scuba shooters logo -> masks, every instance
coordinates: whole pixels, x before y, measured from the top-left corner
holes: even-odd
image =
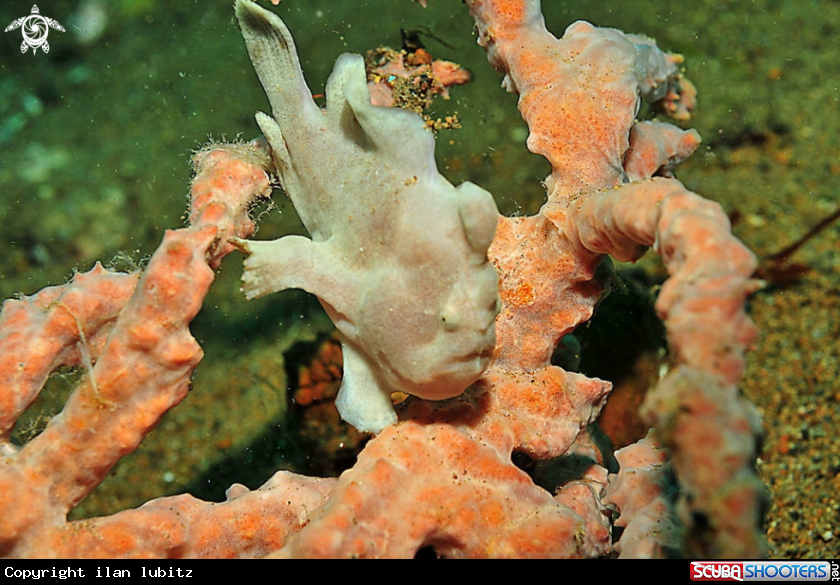
[[[40,47],[44,53],[48,53],[50,48],[47,40],[49,28],[64,32],[66,31],[59,22],[53,19],[41,15],[37,5],[33,5],[29,16],[22,17],[11,22],[3,32],[7,32],[21,28],[23,37],[23,41],[20,48],[22,53],[26,53],[28,48],[32,48],[33,56]]]
[[[830,562],[823,561],[692,561],[690,567],[690,580],[695,581],[826,581],[831,580],[832,570]]]

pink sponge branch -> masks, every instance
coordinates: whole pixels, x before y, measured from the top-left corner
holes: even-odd
[[[759,284],[751,278],[756,265],[755,256],[730,232],[730,223],[720,206],[689,191],[674,179],[655,178],[651,180],[626,184],[611,190],[593,193],[570,205],[562,218],[564,229],[577,235],[582,246],[593,252],[612,255],[621,261],[635,261],[648,245],[660,252],[670,276],[661,290],[657,304],[658,313],[666,321],[671,349],[677,354],[677,361],[712,371],[732,384],[742,376],[744,353],[755,339],[756,329],[743,310],[743,299],[756,290]]]
[[[14,542],[16,531],[42,524],[45,530],[63,524],[66,513],[99,484],[120,458],[134,449],[164,413],[185,398],[194,369],[204,354],[187,327],[200,309],[221,258],[233,249],[228,240],[234,236],[244,237],[253,233],[253,224],[246,214],[250,201],[270,193],[268,173],[242,152],[258,153],[260,146],[234,145],[197,154],[191,227],[167,232],[127,304],[119,309],[136,276],[104,277],[101,266],[62,289],[52,291],[30,303],[40,304],[53,295],[60,299],[46,315],[47,321],[68,315],[60,329],[65,336],[26,350],[40,356],[39,377],[57,364],[65,347],[75,343],[89,374],[73,393],[61,413],[53,418],[43,432],[16,453],[6,449],[10,457],[0,476],[5,493],[18,493],[20,498],[2,498],[0,516],[4,518],[4,536],[0,546]],[[12,312],[1,319],[7,332],[46,317],[36,311],[18,312],[19,305],[12,305]],[[111,322],[118,315],[100,352],[91,349],[83,332],[68,337],[67,332],[99,331],[104,323]],[[9,408],[11,414],[25,405],[37,380],[31,379],[28,393]],[[4,358],[5,371],[19,372],[18,362]],[[79,304],[72,301],[81,294],[88,310],[72,310]]]
[[[497,414],[498,410],[482,403],[495,400],[491,391],[481,391],[478,395],[446,402],[438,409],[416,401],[406,414],[412,419],[388,428],[370,442],[354,467],[340,476],[327,505],[312,515],[311,522],[289,540],[277,557],[413,557],[422,546],[430,546],[446,558],[527,557],[588,557],[606,554],[611,544],[607,517],[594,492],[583,485],[557,499],[534,484],[527,474],[510,464],[510,446],[499,446],[509,434],[505,419]]]
[[[33,296],[4,301],[0,315],[0,385],[4,390],[0,395],[0,453],[13,454],[16,450],[10,442],[11,433],[18,418],[37,396],[50,373],[59,367],[84,365],[88,366],[97,359],[114,322],[133,292],[139,279],[139,274],[122,274],[109,272],[98,263],[88,273],[77,273],[69,284],[45,288]]]
[[[672,461],[683,490],[680,501],[681,517],[688,529],[688,550],[699,556],[760,557],[765,547],[758,531],[763,505],[763,489],[752,468],[762,427],[755,409],[739,395],[735,385],[743,374],[745,354],[754,341],[758,331],[744,311],[744,299],[758,288],[758,283],[750,278],[755,268],[755,257],[730,231],[730,223],[720,206],[686,190],[677,180],[658,178],[593,193],[569,205],[563,223],[567,231],[577,235],[583,248],[600,253],[609,253],[623,260],[635,260],[646,245],[656,247],[662,256],[670,276],[663,286],[655,307],[664,321],[675,368],[649,395],[643,410],[644,419],[658,430],[657,437],[671,449]]]
[[[662,52],[651,39],[578,21],[568,27],[560,40],[547,31],[538,1],[470,1],[468,5],[479,29],[479,44],[487,50],[490,63],[505,74],[503,85],[508,91],[519,94],[519,109],[530,130],[528,149],[551,162],[552,172],[548,187],[550,197],[568,197],[581,192],[613,187],[627,180],[622,160],[629,147],[629,136],[642,98],[652,102],[667,101],[669,109],[685,119],[694,105],[694,88],[681,75],[677,66],[683,58]],[[683,103],[677,104],[684,94]]]
[[[544,357],[564,330],[557,328],[562,310],[572,326],[591,315],[593,291],[580,295],[585,286],[595,286],[595,269],[604,253],[625,261],[636,261],[650,246],[660,253],[670,276],[661,291],[655,308],[665,322],[675,369],[650,395],[643,411],[647,421],[658,428],[658,437],[671,449],[675,470],[684,491],[679,503],[690,555],[750,557],[763,555],[764,547],[759,530],[764,493],[752,467],[761,430],[755,410],[738,395],[735,385],[744,372],[744,354],[753,344],[758,330],[744,312],[745,299],[759,287],[751,277],[756,265],[755,256],[731,234],[731,224],[720,206],[691,192],[670,176],[672,167],[696,149],[700,136],[665,123],[636,122],[640,99],[658,102],[675,118],[686,119],[695,104],[695,89],[678,71],[683,58],[662,52],[651,39],[574,22],[559,40],[546,30],[537,0],[467,0],[479,30],[479,43],[487,49],[490,62],[505,74],[504,87],[519,94],[519,108],[530,129],[528,148],[549,160],[553,171],[546,183],[549,200],[536,217],[501,222],[492,250],[501,274],[500,290],[505,304],[499,319],[500,363],[523,362],[511,353],[518,345],[529,349],[521,354]],[[560,236],[551,247],[543,246],[539,254],[514,252],[511,263],[500,249],[510,226],[517,232],[508,241],[538,242],[551,231],[547,225],[552,223]],[[570,269],[559,310],[547,308],[555,302],[545,283],[531,286],[537,274],[550,281],[549,274],[561,263]],[[532,327],[512,344],[504,344],[509,322],[535,317]],[[564,247],[563,261],[540,264],[538,256],[549,254]]]

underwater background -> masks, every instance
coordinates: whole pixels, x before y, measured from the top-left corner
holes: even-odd
[[[698,87],[699,107],[687,125],[700,131],[704,144],[675,172],[688,188],[721,203],[733,221],[734,232],[763,260],[766,288],[753,296],[749,308],[762,333],[741,387],[762,412],[767,435],[757,469],[771,494],[766,529],[772,558],[838,558],[840,548],[840,221],[828,221],[840,206],[840,2],[824,0],[697,1],[693,3],[542,0],[548,26],[558,37],[567,25],[578,19],[654,37],[661,48],[685,55],[686,76]],[[96,260],[123,270],[139,266],[153,253],[165,229],[184,226],[192,151],[212,138],[252,138],[259,133],[252,114],[269,109],[234,20],[231,0],[41,0],[40,13],[61,22],[66,32],[49,30],[49,52],[21,53],[21,30],[0,33],[0,300],[68,281],[74,270],[87,271]],[[351,463],[362,439],[323,415],[306,418],[298,388],[319,369],[335,374],[337,366],[329,323],[315,300],[296,291],[247,302],[238,290],[241,262],[229,257],[192,330],[207,353],[195,376],[193,391],[74,513],[74,518],[112,513],[160,496],[186,492],[218,501],[233,481],[255,489],[280,467],[311,474],[336,473]],[[544,199],[540,182],[549,172],[547,162],[525,150],[526,130],[516,111],[516,98],[499,88],[500,78],[476,44],[472,22],[460,1],[431,0],[427,10],[410,0],[284,0],[276,10],[294,34],[311,92],[320,94],[335,59],[342,52],[363,52],[382,44],[400,47],[402,29],[416,32],[434,57],[456,61],[473,72],[471,84],[453,88],[450,102],[436,101],[434,117],[456,112],[463,128],[437,134],[440,171],[456,184],[468,179],[491,191],[505,213],[534,213]],[[663,270],[652,253],[634,268],[618,267],[626,286],[610,296],[583,337],[584,371],[631,386],[659,371],[658,328],[646,315]],[[19,424],[16,437],[25,442],[59,411],[79,372],[59,371]],[[267,239],[302,230],[279,190],[275,207],[264,212],[258,238]],[[31,12],[33,0],[0,2],[0,28]],[[823,221],[827,225],[781,264],[770,257]],[[626,352],[643,335],[648,352]]]

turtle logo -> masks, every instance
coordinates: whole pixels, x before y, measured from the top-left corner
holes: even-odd
[[[21,45],[21,52],[26,53],[27,49],[31,46],[34,55],[40,47],[44,53],[49,53],[49,45],[47,41],[49,27],[65,33],[65,29],[56,20],[40,15],[37,5],[33,5],[30,15],[15,20],[3,31],[6,32],[20,28],[22,29],[23,41]]]

